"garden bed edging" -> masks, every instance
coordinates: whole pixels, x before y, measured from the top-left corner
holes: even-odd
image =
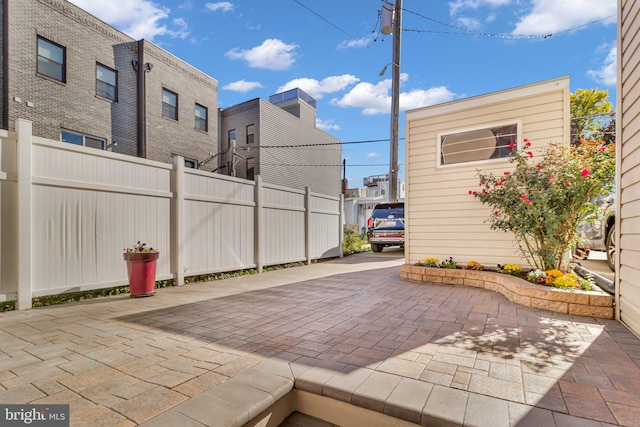
[[[491,290],[502,294],[510,301],[531,308],[566,314],[586,316],[597,318],[614,319],[613,297],[597,287],[590,291],[578,290],[567,290],[531,283],[521,278],[501,273],[473,270],[427,267],[408,264],[403,264],[401,268],[401,279],[434,284],[457,285],[467,286]]]

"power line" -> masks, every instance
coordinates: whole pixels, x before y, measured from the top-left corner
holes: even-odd
[[[298,0],[293,0],[293,1],[309,11],[330,25],[340,31],[346,35],[350,37],[354,37],[353,36],[341,28],[310,8]]]
[[[608,20],[616,16],[612,15],[603,18],[588,22],[584,24],[554,33],[541,34],[523,35],[516,35],[500,33],[473,32],[461,27],[441,21],[404,8],[402,9],[407,12],[440,25],[442,25],[458,31],[450,31],[421,30],[409,29],[403,29],[403,31],[423,33],[424,32],[441,34],[464,35],[480,36],[513,40],[526,39],[545,39],[589,26],[596,23]]]

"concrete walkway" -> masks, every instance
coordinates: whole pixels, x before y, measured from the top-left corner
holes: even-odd
[[[154,297],[134,299],[122,296],[17,312],[0,313],[0,403],[70,403],[71,426],[101,426],[168,425],[185,405],[206,406],[207,397],[227,381],[276,360],[289,367],[297,389],[328,396],[363,407],[394,414],[424,425],[561,426],[640,425],[640,341],[618,322],[550,313],[517,306],[498,294],[484,290],[413,283],[398,279],[402,253],[386,250],[380,254],[368,253],[311,265],[221,281],[158,290]],[[217,425],[192,414],[193,425]]]

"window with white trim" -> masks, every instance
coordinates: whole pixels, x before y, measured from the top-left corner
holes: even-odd
[[[105,150],[106,148],[106,139],[94,136],[70,131],[66,130],[61,130],[61,141],[77,145]]]
[[[518,123],[509,123],[483,128],[464,130],[448,133],[443,133],[439,135],[439,165],[442,166],[465,163],[478,162],[504,158],[508,157],[511,151],[520,139],[518,134],[519,128]]]

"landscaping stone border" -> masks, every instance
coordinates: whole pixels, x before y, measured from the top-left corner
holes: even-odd
[[[501,293],[510,301],[527,307],[565,314],[587,316],[597,318],[614,319],[613,297],[597,287],[590,291],[580,290],[568,290],[533,284],[521,278],[500,273],[484,271],[427,267],[405,264],[401,268],[401,279],[435,284],[458,285],[474,287],[486,289]]]

